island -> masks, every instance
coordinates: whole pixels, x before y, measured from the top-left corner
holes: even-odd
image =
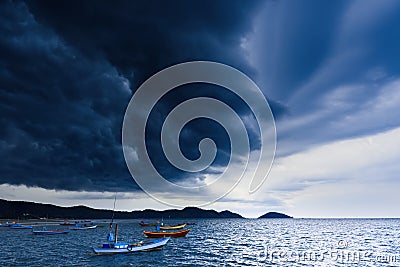
[[[290,216],[282,213],[276,212],[269,212],[259,217],[258,219],[272,219],[277,218],[279,219],[286,218],[284,219],[289,218],[294,218]]]

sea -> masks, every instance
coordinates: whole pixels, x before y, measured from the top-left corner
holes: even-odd
[[[34,235],[31,230],[0,229],[1,246],[0,253],[0,266],[400,266],[400,219],[203,219],[190,221],[197,224],[188,226],[191,230],[186,237],[171,239],[161,251],[141,252],[119,255],[94,255],[92,247],[102,245],[106,240],[108,228],[106,225],[92,230],[72,231],[67,235],[44,236]],[[142,230],[154,230],[154,227],[141,227],[138,220],[119,221],[119,240],[137,242],[146,239]],[[184,222],[180,220],[171,220],[163,223],[174,224]],[[62,228],[61,226],[49,225],[48,229]]]

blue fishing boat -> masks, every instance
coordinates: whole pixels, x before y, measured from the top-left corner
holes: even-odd
[[[135,252],[148,251],[161,250],[165,244],[169,241],[169,237],[154,240],[142,241],[138,243],[118,242],[118,224],[115,224],[115,231],[113,234],[113,224],[115,207],[116,199],[116,195],[115,195],[113,212],[111,222],[109,226],[109,232],[107,236],[107,243],[103,243],[103,245],[99,247],[93,247],[94,253],[98,255],[109,254],[113,254],[130,253]]]
[[[83,221],[85,222],[76,223],[75,226],[72,226],[68,228],[71,230],[86,230],[93,229],[97,228],[97,226],[94,222],[88,221]]]
[[[13,224],[9,227],[12,229],[32,229],[33,227],[34,226],[26,225],[17,224]]]
[[[111,244],[103,244],[103,247],[93,248],[94,253],[99,255],[106,254],[118,254],[123,253],[142,252],[146,252],[150,251],[161,250],[166,243],[168,242],[170,238],[168,236],[167,238],[163,238],[144,242],[134,243],[122,242],[118,242]]]
[[[157,250],[161,250],[165,244],[169,241],[170,237],[146,241],[147,242],[142,241],[138,243],[120,242],[117,241],[118,231],[118,224],[116,224],[115,230],[115,234],[112,233],[112,224],[110,224],[110,232],[108,236],[108,243],[104,243],[101,247],[94,247],[93,249],[94,253],[98,255],[109,254],[119,254],[123,253],[142,252],[152,251]]]
[[[70,232],[69,230],[63,230],[59,229],[51,230],[47,230],[45,226],[44,226],[42,230],[32,230],[33,234],[40,235],[53,235],[66,234]]]

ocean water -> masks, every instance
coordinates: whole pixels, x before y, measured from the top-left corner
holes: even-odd
[[[162,251],[142,252],[120,255],[94,255],[91,248],[102,244],[106,240],[107,227],[83,231],[71,231],[68,235],[45,236],[36,236],[29,230],[14,230],[0,227],[1,248],[0,253],[0,266],[400,266],[400,219],[263,219],[259,220],[241,219],[208,219],[206,220],[194,220],[198,225],[188,226],[193,230],[184,238],[171,239]],[[144,229],[154,229],[154,227],[140,227],[137,220],[119,221],[119,241],[138,241],[146,239],[142,233]],[[171,220],[170,224],[182,222],[178,220]]]

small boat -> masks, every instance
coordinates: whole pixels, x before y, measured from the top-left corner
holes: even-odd
[[[161,229],[159,230],[172,230],[181,229],[185,227],[186,225],[186,223],[182,224],[174,225],[167,225],[158,227]]]
[[[156,232],[144,231],[143,233],[148,237],[153,238],[170,237],[184,237],[189,233],[190,229],[188,229],[184,230],[175,232],[165,232],[167,231]]]
[[[69,227],[70,230],[85,230],[94,229],[98,226],[96,225],[77,225]]]
[[[99,255],[106,254],[112,254],[127,253],[144,251],[148,251],[161,250],[165,244],[169,241],[170,237],[165,237],[167,238],[164,238],[142,242],[132,244],[125,242],[118,242],[110,244],[103,244],[103,247],[93,248],[94,252],[95,253]]]
[[[34,226],[25,225],[17,224],[13,224],[9,227],[12,229],[32,229],[33,227]]]
[[[60,223],[60,225],[65,226],[75,226],[77,222],[73,223],[66,220],[62,223]]]
[[[51,235],[66,234],[70,232],[69,230],[62,230],[58,229],[54,230],[47,230],[43,229],[45,230],[35,230],[34,229],[33,234],[40,235]]]
[[[0,227],[9,227],[13,224],[10,224],[8,221],[2,224],[0,224]]]
[[[147,226],[156,226],[160,224],[161,223],[157,221],[155,222],[147,222],[141,221],[139,224],[139,225],[144,227]]]
[[[110,224],[109,233],[107,237],[108,243],[103,244],[102,247],[93,248],[94,253],[99,255],[106,254],[112,254],[127,253],[145,251],[150,251],[159,250],[169,241],[170,237],[162,238],[156,240],[152,240],[144,242],[142,241],[138,243],[118,242],[118,224],[115,225],[115,233],[112,232],[112,221]]]

